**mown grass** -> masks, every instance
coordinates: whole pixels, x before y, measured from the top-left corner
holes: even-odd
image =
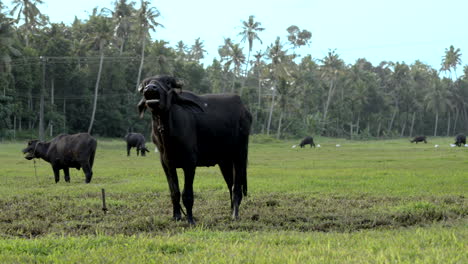
[[[249,194],[241,205],[241,220],[233,222],[230,218],[229,194],[218,168],[198,168],[194,183],[195,197],[194,214],[198,225],[193,229],[184,222],[171,221],[172,211],[167,184],[156,153],[151,153],[146,157],[126,156],[124,143],[120,140],[99,139],[92,184],[84,184],[83,171],[72,170],[71,183],[60,182],[55,185],[50,165],[42,160],[36,163],[37,177],[32,162],[24,159],[20,151],[26,143],[4,143],[0,145],[0,238],[0,262],[56,261],[75,262],[159,262],[175,261],[229,263],[236,262],[252,263],[347,262],[406,262],[410,263],[427,262],[463,263],[466,258],[467,219],[468,148],[450,148],[451,138],[434,138],[427,144],[410,144],[408,140],[352,141],[341,139],[317,138],[316,143],[321,144],[321,148],[291,148],[297,141],[259,143],[265,139],[253,137],[249,152]],[[104,214],[101,209],[101,187],[106,189],[108,213]],[[183,186],[183,174],[179,171],[180,185]]]

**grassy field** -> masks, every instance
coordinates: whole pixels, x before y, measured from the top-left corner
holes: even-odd
[[[198,226],[190,227],[185,221],[177,222],[171,221],[172,211],[167,183],[156,152],[144,157],[126,156],[125,145],[121,140],[99,139],[92,184],[85,184],[82,171],[71,170],[71,183],[60,182],[55,185],[50,164],[37,160],[35,173],[34,163],[23,158],[20,150],[26,146],[26,142],[0,143],[0,263],[34,262],[117,263],[163,263],[180,261],[194,263],[468,263],[468,229],[466,195],[468,191],[468,148],[450,148],[453,138],[431,138],[428,144],[410,144],[408,140],[352,141],[341,139],[317,138],[320,148],[291,148],[297,141],[275,141],[255,136],[250,145],[248,176],[249,194],[243,201],[240,212],[241,219],[235,222],[230,219],[229,194],[218,168],[198,168],[194,186],[195,196],[194,215]],[[106,189],[108,213],[102,211],[101,188]],[[180,186],[184,175],[179,170]]]

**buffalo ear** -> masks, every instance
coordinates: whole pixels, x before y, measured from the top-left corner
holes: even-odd
[[[167,81],[168,82],[167,84],[173,88],[181,88],[185,85],[184,84],[183,80],[173,77],[169,77]]]
[[[176,94],[175,101],[176,99],[177,104],[186,106],[195,111],[198,112],[198,111],[203,112],[205,111],[203,107],[197,102],[196,101],[179,94]]]
[[[143,97],[143,99],[141,99],[137,106],[138,108],[140,118],[143,118],[145,110],[146,110],[146,101]]]

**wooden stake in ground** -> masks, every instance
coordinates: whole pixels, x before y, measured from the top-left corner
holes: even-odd
[[[102,190],[102,201],[103,205],[102,209],[104,213],[105,214],[106,214],[108,210],[106,206],[105,191],[104,187]]]

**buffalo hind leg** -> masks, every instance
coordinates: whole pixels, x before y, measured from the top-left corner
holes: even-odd
[[[184,187],[182,195],[183,203],[187,211],[187,219],[189,224],[194,225],[195,223],[193,216],[192,210],[194,202],[193,185],[194,178],[195,172],[195,167],[185,167],[183,168],[184,172],[184,176],[185,178],[184,183]]]
[[[65,167],[63,168],[65,181],[69,183],[70,182],[70,178],[69,169],[68,167]]]
[[[181,216],[180,197],[180,192],[177,173],[175,168],[169,168],[163,163],[162,162],[162,166],[165,172],[170,191],[171,195],[171,199],[173,206],[173,219],[177,221],[181,220]]]
[[[130,145],[127,144],[127,156],[130,156],[130,149],[131,149]]]
[[[230,200],[231,212],[233,209],[233,197],[232,193],[233,179],[233,170],[234,168],[232,162],[227,162],[225,163],[221,163],[220,162],[219,167],[224,178],[226,183],[229,190],[230,196]]]
[[[242,190],[243,183],[246,176],[246,169],[245,162],[240,161],[238,162],[234,162],[234,183],[232,188],[233,196],[233,200],[232,198],[233,205],[232,218],[236,221],[239,217],[239,208],[243,197]]]

